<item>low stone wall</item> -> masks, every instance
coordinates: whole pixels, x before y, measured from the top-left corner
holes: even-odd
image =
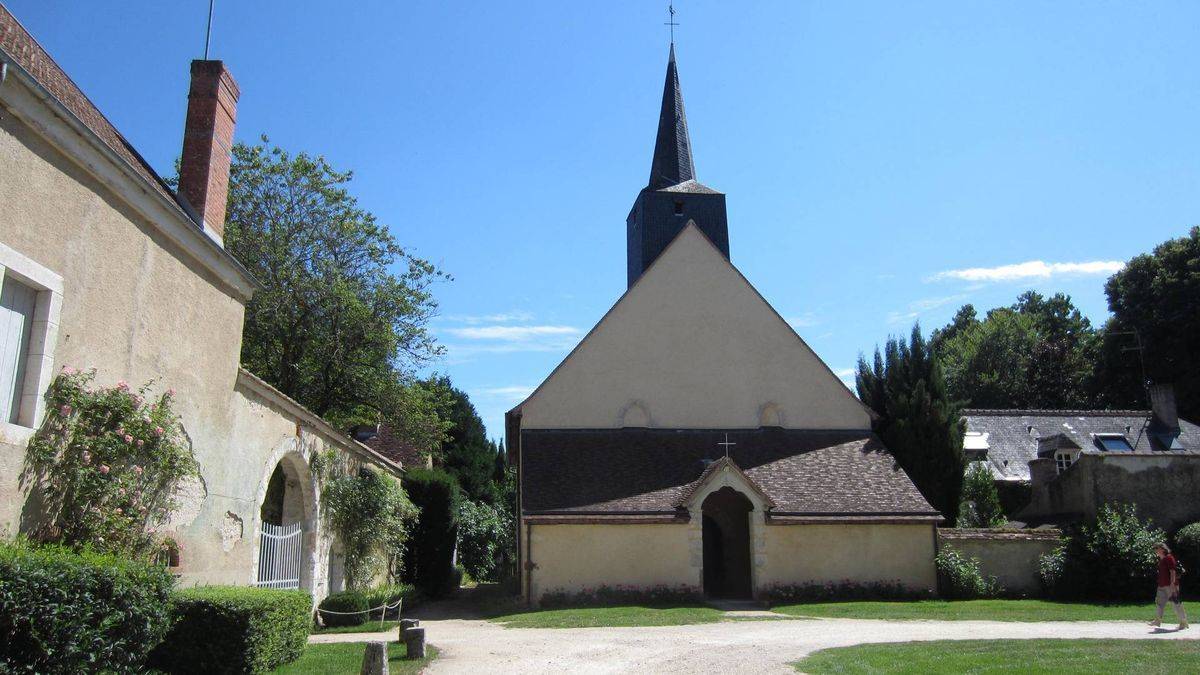
[[[1023,530],[985,529],[938,529],[938,549],[951,548],[968,557],[977,558],[980,562],[980,568],[985,576],[994,576],[1010,595],[1036,596],[1042,593],[1038,572],[1039,557],[1057,548],[1062,533],[1055,529]]]

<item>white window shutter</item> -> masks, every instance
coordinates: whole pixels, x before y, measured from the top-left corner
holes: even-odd
[[[22,387],[28,359],[29,345],[37,295],[36,290],[6,275],[0,287],[0,421],[15,423],[19,418]]]

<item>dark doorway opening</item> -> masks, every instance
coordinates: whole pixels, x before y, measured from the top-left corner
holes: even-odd
[[[751,597],[751,570],[749,516],[754,506],[744,495],[729,487],[723,487],[707,497],[702,504],[703,524],[703,576],[704,592],[708,597],[745,599]]]

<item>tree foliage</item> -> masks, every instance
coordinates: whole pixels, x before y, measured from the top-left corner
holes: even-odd
[[[445,426],[436,416],[438,402],[429,388],[415,385],[411,371],[441,352],[426,326],[437,308],[429,287],[444,275],[428,262],[407,252],[372,214],[360,207],[347,188],[353,174],[336,170],[321,156],[294,155],[269,145],[265,136],[259,145],[238,144],[233,148],[225,245],[263,285],[246,308],[242,360],[249,369],[313,411],[340,426],[383,421],[420,447],[433,448],[441,439]]]
[[[1002,526],[1007,520],[1003,511],[993,475],[982,462],[975,462],[969,467],[964,476],[957,526],[961,528],[989,528]]]
[[[458,551],[460,562],[473,579],[480,581],[500,581],[514,548],[514,526],[510,512],[498,505],[463,500],[459,508]]]
[[[435,456],[435,462],[455,478],[468,500],[491,504],[497,499],[493,477],[498,450],[495,445],[487,438],[485,425],[465,392],[454,387],[447,376],[431,378],[427,385],[442,392],[443,407],[439,414],[450,424],[446,437]]]
[[[398,580],[401,573],[403,551],[411,524],[417,518],[417,510],[397,481],[371,468],[363,467],[357,475],[341,475],[329,479],[322,488],[322,506],[343,548],[346,587],[353,589],[365,589],[385,570],[392,581]]]
[[[453,591],[453,559],[457,538],[459,506],[463,496],[456,480],[442,469],[414,469],[407,472],[404,479],[404,486],[414,504],[418,507],[420,514],[405,553],[406,557],[404,573],[406,578],[424,592],[436,598]]]
[[[1193,227],[1186,236],[1166,241],[1155,248],[1152,253],[1135,256],[1123,269],[1108,280],[1105,289],[1113,319],[1109,327],[1112,332],[1136,329],[1140,335],[1148,377],[1155,382],[1174,383],[1179,416],[1191,419],[1200,419],[1200,341],[1200,227]],[[1115,396],[1129,396],[1127,375],[1124,390]],[[1119,349],[1121,342],[1114,340],[1108,350]],[[1139,387],[1132,394],[1145,401]]]
[[[957,517],[964,465],[962,446],[963,428],[957,407],[949,396],[940,364],[934,358],[930,344],[922,336],[918,325],[914,325],[908,342],[889,337],[882,354],[877,348],[872,365],[860,356],[856,381],[859,397],[879,415],[874,424],[875,431],[927,500],[949,520]]]

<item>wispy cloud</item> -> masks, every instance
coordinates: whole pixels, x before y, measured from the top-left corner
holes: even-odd
[[[854,391],[856,384],[856,378],[857,368],[842,368],[834,371],[834,374],[845,383],[847,387]]]
[[[787,318],[786,321],[794,328],[811,327],[821,324],[821,319],[816,316],[813,312],[805,312],[805,313]]]
[[[475,392],[479,397],[493,398],[505,401],[517,402],[525,399],[534,390],[533,386],[515,385],[511,386],[485,387],[475,390]]]
[[[438,331],[448,352],[442,361],[446,366],[465,363],[482,354],[503,354],[529,352],[564,352],[572,348],[582,336],[582,331],[575,326],[530,323],[536,318],[531,313],[516,311],[484,315],[456,315],[444,317],[443,321],[455,322],[462,325],[440,327]]]
[[[939,272],[926,280],[937,281],[953,279],[977,282],[995,282],[1018,281],[1030,279],[1047,279],[1059,275],[1089,275],[1112,274],[1123,269],[1125,263],[1120,261],[1096,261],[1049,263],[1039,260],[1035,260],[1020,263],[990,267],[966,268]]]
[[[521,311],[513,311],[509,312],[483,315],[451,315],[440,318],[445,322],[460,323],[470,325],[497,323],[525,322],[532,321],[534,317],[532,313]]]
[[[956,294],[954,295],[919,299],[909,303],[906,309],[902,311],[891,311],[887,316],[887,321],[892,324],[911,321],[916,319],[924,313],[950,303],[962,300],[969,296],[965,294]]]
[[[476,326],[444,329],[444,332],[458,338],[472,340],[495,340],[513,342],[520,342],[533,340],[538,338],[562,336],[578,336],[580,332],[577,328],[569,326],[539,325],[520,326],[506,325],[491,325],[489,326]]]

